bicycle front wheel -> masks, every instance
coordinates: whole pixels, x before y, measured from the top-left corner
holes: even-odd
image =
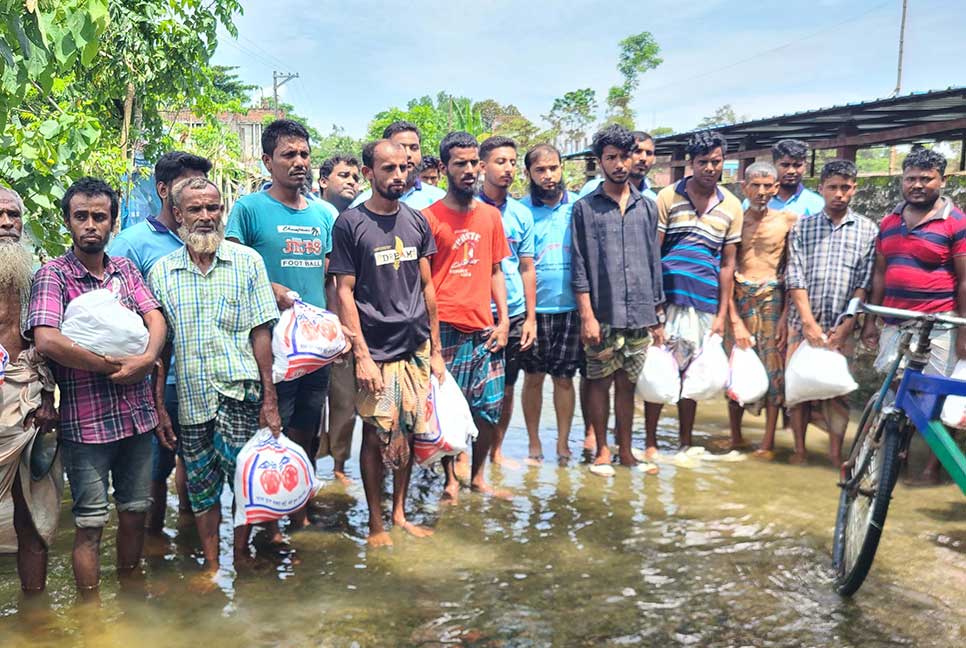
[[[853,445],[844,479],[837,516],[833,552],[833,563],[836,571],[835,590],[842,595],[850,596],[860,588],[870,570],[879,542],[898,474],[902,438],[900,421],[897,416],[891,415],[879,419],[861,430]]]

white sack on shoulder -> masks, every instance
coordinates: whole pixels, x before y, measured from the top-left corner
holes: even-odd
[[[678,402],[681,392],[681,382],[679,366],[673,355],[664,345],[647,348],[645,360],[636,385],[638,394],[645,402],[666,404]]]
[[[728,397],[742,405],[755,402],[764,397],[768,390],[769,382],[767,370],[753,348],[742,349],[735,344],[730,359],[730,373],[727,391]]]
[[[283,311],[273,330],[272,342],[273,360],[273,382],[290,381],[317,370],[337,359],[349,347],[338,318],[335,314],[296,299],[292,308]]]
[[[147,348],[149,340],[149,334],[140,315],[126,308],[112,291],[105,289],[97,289],[78,296],[67,304],[61,326],[61,333],[76,344],[94,353],[104,356],[123,357],[143,354]]]
[[[960,396],[947,396],[941,412],[941,420],[946,426],[954,428],[962,429],[966,428],[966,397]],[[950,377],[955,380],[966,381],[966,361],[962,360],[958,360]]]
[[[727,385],[729,374],[728,358],[724,351],[721,337],[716,334],[709,334],[705,339],[702,347],[685,372],[682,386],[681,397],[694,400],[706,400],[719,396]]]
[[[796,349],[788,363],[785,373],[785,400],[787,405],[791,406],[804,402],[818,400],[825,400],[845,395],[857,389],[858,385],[850,374],[847,359],[839,352],[820,347],[812,347],[806,340]]]

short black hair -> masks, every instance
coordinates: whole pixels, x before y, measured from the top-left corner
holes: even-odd
[[[414,132],[421,140],[421,134],[419,128],[414,124],[405,120],[398,120],[385,127],[382,134],[382,139],[389,139],[395,134],[403,132]]]
[[[544,154],[549,153],[555,154],[559,162],[562,162],[562,157],[560,152],[554,145],[547,143],[542,143],[534,146],[527,152],[524,158],[524,164],[526,169],[529,170],[534,161]]]
[[[422,171],[431,168],[439,169],[440,163],[439,159],[434,156],[423,156],[422,161],[419,167],[419,171]]]
[[[310,136],[306,128],[301,124],[295,121],[287,119],[279,119],[272,122],[263,129],[261,139],[263,154],[272,156],[280,138],[285,137],[296,137],[304,140],[310,144]]]
[[[808,147],[806,143],[800,140],[792,139],[784,139],[777,142],[773,145],[771,150],[773,161],[777,161],[783,157],[788,157],[794,160],[804,160],[808,152]]]
[[[611,124],[596,132],[592,141],[592,149],[595,156],[599,158],[601,157],[606,146],[614,146],[622,151],[626,152],[630,152],[636,142],[630,131],[624,127],[618,124]]]
[[[653,137],[650,133],[643,131],[632,131],[631,134],[634,139],[635,143],[638,142],[649,141],[653,141]]]
[[[450,153],[452,148],[479,148],[479,145],[475,137],[469,133],[464,131],[454,131],[447,134],[440,143],[439,151],[441,160],[444,165],[447,165],[450,159]]]
[[[359,161],[354,155],[338,153],[326,159],[320,166],[319,171],[319,177],[327,179],[331,174],[336,166],[341,163],[351,166],[360,167]]]
[[[371,169],[373,168],[374,162],[375,149],[381,144],[386,143],[391,143],[388,138],[384,138],[371,141],[365,144],[362,151],[362,157],[363,165]]]
[[[839,159],[834,159],[824,164],[820,174],[820,182],[823,182],[830,177],[834,175],[856,180],[858,172],[855,163],[849,160]]]
[[[932,149],[921,148],[913,150],[907,155],[902,164],[903,173],[910,168],[927,169],[934,169],[938,171],[941,176],[944,176],[947,165],[947,159],[940,153]]]
[[[169,185],[186,171],[199,171],[206,175],[211,171],[212,164],[207,158],[182,151],[172,151],[164,154],[159,158],[154,168],[155,181]]]
[[[716,131],[705,130],[694,133],[689,140],[686,149],[689,158],[693,159],[699,155],[705,155],[717,148],[721,148],[723,155],[727,153],[727,141],[723,135]]]
[[[70,217],[70,201],[74,196],[79,194],[92,197],[104,195],[110,199],[110,206],[111,222],[114,223],[117,219],[119,211],[119,203],[118,194],[103,180],[87,176],[79,179],[72,184],[65,193],[61,201],[62,214],[66,223]]]
[[[508,137],[497,135],[488,138],[480,144],[480,155],[481,159],[486,160],[490,153],[497,148],[508,147],[512,148],[516,151],[517,147],[515,141]]]

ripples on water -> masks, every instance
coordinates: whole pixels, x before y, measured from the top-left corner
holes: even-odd
[[[163,557],[148,559],[143,585],[120,592],[113,571],[113,527],[108,528],[103,548],[102,607],[76,604],[70,567],[71,522],[67,503],[60,534],[52,552],[48,597],[29,607],[21,603],[13,559],[0,560],[0,645],[65,646],[381,646],[404,645],[528,646],[667,645],[722,646],[960,646],[966,638],[966,503],[952,487],[912,491],[899,487],[873,573],[854,601],[843,600],[832,592],[829,565],[830,541],[837,495],[834,472],[822,466],[818,451],[812,467],[798,468],[779,463],[705,463],[692,470],[665,465],[656,478],[620,470],[610,482],[590,475],[582,464],[491,471],[492,480],[515,491],[512,502],[496,501],[465,493],[457,507],[438,507],[442,479],[429,472],[415,472],[409,508],[414,521],[434,525],[437,535],[425,541],[394,534],[395,548],[369,552],[364,543],[367,516],[360,482],[346,491],[330,485],[312,506],[313,528],[294,535],[289,550],[270,552],[263,572],[236,577],[225,561],[216,593],[197,596],[186,587],[200,560],[192,531],[167,530],[172,545]],[[701,409],[698,428],[704,438],[724,432],[724,407],[714,406]],[[517,419],[508,434],[507,455],[525,456],[526,433]],[[662,440],[669,448],[676,437],[675,420],[662,420]],[[545,413],[545,449],[553,448],[552,413]]]

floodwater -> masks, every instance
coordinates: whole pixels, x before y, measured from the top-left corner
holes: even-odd
[[[581,463],[559,468],[552,457],[542,467],[491,470],[492,480],[516,493],[511,501],[491,500],[466,492],[456,507],[438,507],[441,479],[430,473],[414,474],[410,508],[413,520],[435,527],[435,536],[421,541],[394,533],[395,547],[370,551],[364,543],[366,513],[360,482],[347,489],[329,485],[313,504],[311,529],[292,535],[290,549],[270,552],[261,573],[237,576],[224,560],[216,592],[196,595],[188,586],[200,562],[192,530],[177,531],[172,497],[168,533],[171,546],[162,557],[147,559],[143,583],[120,591],[113,567],[113,526],[103,542],[102,606],[80,605],[75,597],[70,566],[71,529],[68,504],[52,554],[48,596],[30,605],[21,602],[13,558],[0,558],[0,645],[129,647],[138,646],[603,646],[953,646],[966,642],[966,499],[952,486],[917,491],[899,485],[872,574],[852,601],[832,592],[829,555],[837,499],[836,476],[823,459],[825,436],[814,432],[809,467],[786,465],[788,439],[779,433],[784,450],[773,465],[750,460],[739,463],[705,462],[690,468],[665,465],[657,477],[619,469],[612,481],[592,476]],[[722,403],[699,407],[696,441],[703,442],[727,429]],[[526,455],[525,431],[518,411],[505,444],[509,457]],[[554,436],[550,398],[545,399],[544,449],[552,455]],[[676,437],[675,418],[662,420],[662,442],[669,452]],[[570,446],[579,448],[582,429],[578,419]],[[330,462],[323,459],[319,473],[330,476]],[[759,420],[748,420],[754,438]]]

